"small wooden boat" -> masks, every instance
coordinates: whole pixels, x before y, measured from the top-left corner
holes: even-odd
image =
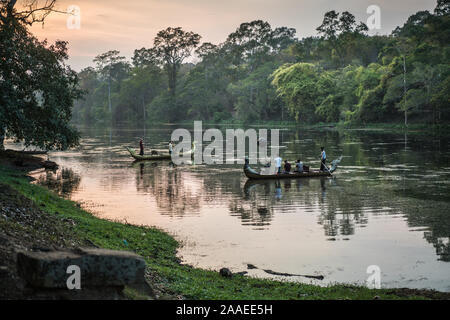
[[[159,160],[170,160],[172,155],[168,154],[148,155],[146,155],[142,156],[138,154],[133,150],[127,147],[126,149],[127,149],[130,154],[135,160],[140,161]]]
[[[172,160],[172,156],[171,155],[167,153],[154,155],[146,155],[142,156],[138,154],[132,149],[128,147],[126,147],[126,148],[132,157],[137,161],[152,161],[161,160]],[[180,153],[180,156],[184,155],[185,156],[189,156],[193,157],[194,156],[195,148],[195,144],[194,144],[192,149],[186,152],[182,153]]]
[[[296,179],[314,177],[327,177],[332,176],[330,172],[326,171],[323,171],[315,170],[307,172],[299,173],[288,173],[290,174],[285,173],[269,175],[262,175],[252,171],[247,168],[244,168],[244,172],[248,179],[257,180],[280,179]]]
[[[301,173],[289,173],[273,174],[267,175],[258,173],[249,166],[248,163],[244,166],[244,173],[249,179],[256,180],[281,179],[295,179],[317,177],[328,177],[332,176],[332,173],[336,171],[339,163],[340,163],[343,157],[341,156],[340,158],[335,160],[331,162],[331,168],[327,167],[326,171],[315,170],[311,170],[305,171]]]

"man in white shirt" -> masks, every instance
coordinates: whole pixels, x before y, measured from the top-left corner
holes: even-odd
[[[296,166],[296,171],[299,173],[303,173],[303,162],[299,159],[298,161],[297,159]]]
[[[277,174],[280,174],[281,173],[282,159],[282,158],[278,156],[279,157],[275,158],[275,165]]]

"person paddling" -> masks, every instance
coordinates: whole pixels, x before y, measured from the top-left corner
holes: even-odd
[[[143,139],[140,139],[139,146],[140,144],[140,151],[139,155],[142,156],[144,155],[144,150]]]
[[[326,165],[326,153],[324,147],[321,147],[321,164],[320,171],[325,171]]]

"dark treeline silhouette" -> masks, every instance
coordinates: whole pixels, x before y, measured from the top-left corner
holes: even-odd
[[[360,123],[377,122],[396,122],[447,123],[450,116],[449,104],[450,80],[449,49],[449,23],[450,1],[439,0],[434,12],[421,11],[411,16],[402,27],[398,27],[388,36],[369,36],[367,25],[357,22],[351,13],[330,11],[325,14],[323,22],[317,29],[318,36],[299,39],[295,38],[295,29],[284,27],[272,28],[269,23],[260,20],[244,23],[221,44],[200,43],[200,35],[177,28],[168,28],[158,33],[152,47],[135,50],[132,62],[128,62],[118,51],[110,51],[95,58],[96,68],[89,67],[79,73],[81,84],[86,93],[85,98],[77,102],[74,112],[76,122],[89,124],[100,122],[175,122],[195,119],[213,122],[294,121],[301,123],[334,122]]]

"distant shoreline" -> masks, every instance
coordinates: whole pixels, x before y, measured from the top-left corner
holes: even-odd
[[[394,123],[372,123],[364,125],[359,124],[335,123],[300,124],[292,121],[288,122],[272,121],[274,122],[257,122],[250,124],[238,121],[228,122],[213,122],[203,121],[203,127],[213,127],[246,128],[259,127],[293,129],[316,130],[326,129],[324,130],[338,130],[361,131],[391,133],[424,134],[450,135],[450,124],[436,125],[422,123],[410,124],[405,128],[404,124]],[[146,129],[149,129],[153,126],[158,126],[189,127],[193,126],[194,120],[190,121],[170,123],[164,122],[152,122],[145,125]],[[116,124],[115,128],[128,127],[133,124],[126,122]],[[94,124],[90,125],[75,123],[78,128],[89,128],[94,126]],[[112,127],[104,122],[100,124],[95,124],[95,127],[106,128]],[[143,127],[142,125],[135,128]]]

